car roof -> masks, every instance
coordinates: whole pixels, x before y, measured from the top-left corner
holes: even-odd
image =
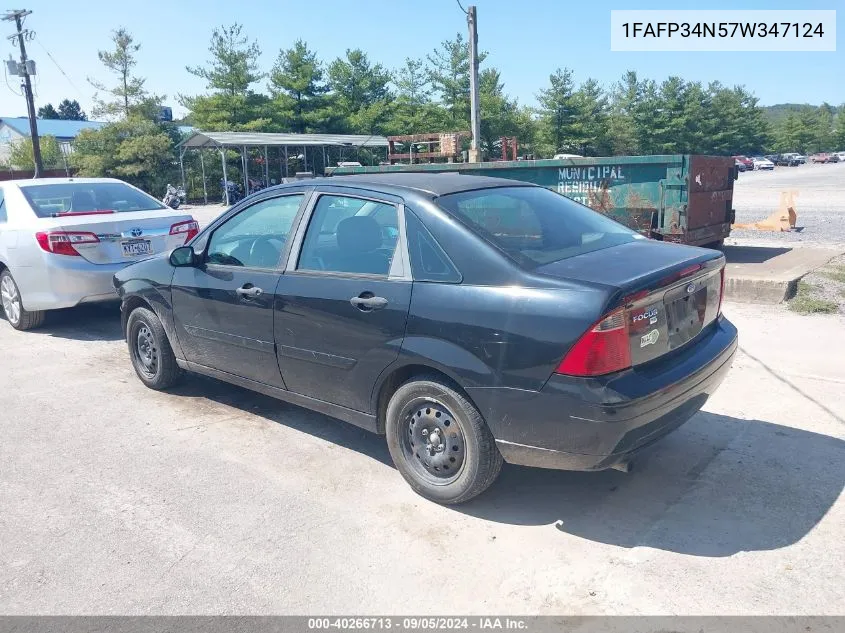
[[[66,177],[62,178],[56,178],[20,179],[3,181],[3,184],[12,184],[21,187],[25,187],[39,185],[64,184],[73,183],[83,184],[94,183],[121,183],[126,184],[122,180],[111,178],[87,178]]]
[[[525,186],[537,186],[530,183],[486,176],[469,175],[454,173],[409,172],[395,172],[391,173],[357,174],[317,178],[295,183],[300,185],[307,184],[330,186],[351,186],[371,189],[382,190],[387,193],[400,193],[404,190],[436,197],[449,194],[487,188]]]

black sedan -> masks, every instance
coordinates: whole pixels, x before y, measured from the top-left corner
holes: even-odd
[[[720,313],[725,257],[716,251],[649,240],[610,219],[545,188],[508,180],[449,174],[400,173],[320,179],[265,189],[232,207],[186,246],[125,268],[115,276],[131,360],[140,379],[152,389],[167,389],[188,369],[324,413],[385,435],[397,469],[420,495],[442,503],[460,503],[479,494],[494,482],[504,462],[549,468],[579,470],[626,469],[633,455],[684,423],[705,403],[729,370],[737,345],[737,329]]]

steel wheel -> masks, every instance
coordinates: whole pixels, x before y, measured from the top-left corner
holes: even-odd
[[[136,358],[140,364],[140,369],[150,378],[154,378],[158,371],[159,362],[158,351],[154,335],[148,325],[142,322],[137,329],[134,351]]]
[[[458,479],[463,469],[466,457],[466,444],[463,432],[454,416],[444,404],[430,399],[420,399],[407,405],[403,411],[405,431],[402,441],[402,450],[408,462],[421,477],[435,485],[446,485]]]
[[[0,284],[0,298],[2,298],[2,304],[5,315],[11,324],[18,325],[21,318],[21,304],[20,295],[14,281],[10,275],[4,275]]]

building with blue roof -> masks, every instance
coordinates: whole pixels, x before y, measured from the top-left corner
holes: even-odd
[[[106,122],[98,121],[57,120],[53,119],[37,119],[39,136],[52,136],[56,138],[60,146],[65,153],[70,152],[70,144],[83,129],[98,129],[106,124]],[[9,158],[11,143],[30,137],[29,117],[0,117],[0,161],[4,162]]]

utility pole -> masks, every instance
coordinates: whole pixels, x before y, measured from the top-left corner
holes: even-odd
[[[470,163],[481,162],[481,152],[479,147],[480,133],[479,90],[478,86],[479,78],[477,19],[476,6],[470,5],[467,12],[467,19],[469,30],[470,81],[471,128],[472,140],[468,158]]]
[[[29,65],[24,40],[33,38],[34,32],[27,30],[23,30],[23,19],[33,12],[27,10],[13,10],[6,13],[2,20],[9,21],[15,21],[17,33],[7,38],[14,44],[16,39],[19,45],[21,58],[16,73],[22,77],[21,86],[25,93],[33,151],[34,167],[34,178],[39,178],[43,171],[42,159],[38,134],[35,108],[30,75],[35,73],[34,62]]]

